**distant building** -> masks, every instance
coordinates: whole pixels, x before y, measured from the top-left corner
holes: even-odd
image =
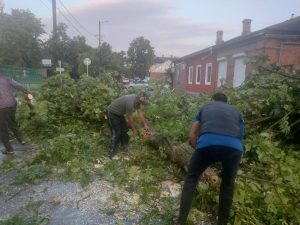
[[[149,73],[150,79],[159,80],[165,80],[167,75],[168,70],[171,68],[172,62],[172,61],[168,59],[168,60],[165,61],[160,63],[156,63],[150,67]]]
[[[249,56],[264,55],[269,56],[271,63],[277,63],[282,65],[289,70],[293,70],[300,65],[300,17],[296,17],[275,25],[267,27],[259,31],[251,32],[251,20],[247,19],[243,20],[243,29],[241,35],[228,41],[223,41],[223,31],[217,31],[216,44],[210,47],[193,53],[180,58],[175,61],[175,71],[173,79],[173,87],[178,90],[181,90],[187,93],[193,94],[204,93],[212,93],[223,83],[230,87],[237,87],[243,84],[252,70],[251,66],[244,63],[245,58]]]

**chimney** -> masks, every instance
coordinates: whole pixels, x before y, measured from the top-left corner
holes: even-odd
[[[216,45],[220,44],[224,42],[223,37],[223,32],[224,31],[220,30],[218,32],[217,30],[216,37]]]
[[[245,19],[241,22],[243,22],[243,30],[242,35],[246,35],[250,33],[251,33],[251,21],[253,20],[249,19]]]

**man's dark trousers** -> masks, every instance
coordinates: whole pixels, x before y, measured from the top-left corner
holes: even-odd
[[[226,225],[229,218],[233,195],[235,179],[240,160],[243,152],[236,149],[226,147],[218,146],[211,146],[205,148],[196,150],[192,156],[189,166],[188,170],[188,174],[185,180],[181,198],[180,208],[180,212],[179,216],[178,221],[180,225],[184,225],[187,219],[191,206],[194,192],[198,182],[199,178],[205,170],[207,168],[211,165],[217,162],[222,162],[222,179],[220,188],[219,201],[218,221],[218,225]]]
[[[114,153],[115,155],[119,143],[126,148],[127,148],[129,140],[129,137],[127,133],[129,129],[128,128],[127,122],[124,116],[120,116],[109,112],[107,112],[108,123],[110,128],[111,134],[111,140],[110,153],[109,151],[110,157],[112,157]]]
[[[22,137],[17,124],[15,120],[16,107],[10,107],[6,108],[0,109],[0,136],[1,140],[7,151],[11,151],[13,150],[11,145],[9,141],[9,129],[11,130],[19,142],[23,141],[22,140]]]

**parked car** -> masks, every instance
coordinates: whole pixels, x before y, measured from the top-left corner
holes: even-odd
[[[135,80],[131,81],[127,84],[123,85],[128,89],[144,89],[150,91],[154,89],[149,85],[149,83],[147,81],[143,80]]]
[[[148,82],[146,82],[142,80],[138,81],[133,81],[128,84],[127,83],[127,88],[132,88],[141,87],[145,87],[149,86]]]

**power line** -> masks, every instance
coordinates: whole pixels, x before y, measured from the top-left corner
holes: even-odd
[[[95,38],[95,35],[88,30],[77,20],[75,16],[73,16],[73,15],[64,4],[62,1],[63,0],[59,0],[60,3],[68,14],[78,23],[80,27],[88,33]]]
[[[51,10],[45,3],[43,0],[40,0],[41,3],[49,10]]]
[[[57,5],[56,8],[60,13],[69,23],[74,30],[83,36],[84,36],[81,32],[81,31],[77,29],[77,28],[68,18],[60,9]],[[50,0],[49,0],[50,2],[52,1]]]

